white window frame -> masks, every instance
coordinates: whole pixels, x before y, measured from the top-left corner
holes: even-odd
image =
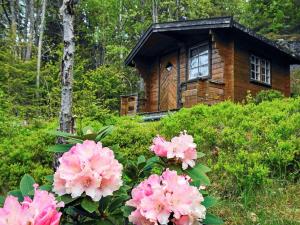
[[[250,80],[269,85],[271,85],[271,62],[268,60],[264,58],[251,54],[250,57]]]
[[[189,49],[189,56],[188,54],[189,62],[188,69],[189,67],[189,80],[193,80],[199,78],[205,78],[210,76],[210,52],[208,43],[202,43],[204,44],[197,45],[190,48]],[[205,56],[206,55],[207,57],[207,63],[201,64],[201,56]],[[193,59],[197,59],[197,65],[194,67],[193,68],[191,64]],[[198,55],[194,56],[192,56],[192,51],[198,49],[199,52]],[[206,74],[201,74],[200,69],[202,68],[206,68],[207,72]],[[192,76],[192,69],[197,69],[198,71],[196,75],[194,76]],[[200,64],[199,62],[200,60]]]

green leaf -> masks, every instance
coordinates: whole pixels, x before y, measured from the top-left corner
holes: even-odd
[[[18,198],[19,203],[20,202],[24,200],[22,193],[20,190],[15,190],[8,192],[8,195],[10,195]]]
[[[54,180],[53,181],[54,177],[53,175],[48,175],[46,176],[45,177],[45,178],[48,182],[52,184]]]
[[[99,203],[97,202],[92,201],[92,199],[85,197],[87,198],[85,198],[81,201],[81,205],[83,209],[84,209],[90,213],[92,213],[98,209]]]
[[[217,199],[213,198],[215,197],[208,196],[206,198],[205,196],[203,203],[202,201],[202,205],[206,207],[207,208],[209,208],[217,204]]]
[[[205,154],[201,152],[197,152],[197,157],[198,159],[203,157],[207,154]]]
[[[146,159],[144,155],[142,155],[138,157],[137,164],[139,165],[146,162]]]
[[[34,191],[34,187],[32,186],[35,184],[35,180],[30,176],[31,175],[25,174],[22,178],[20,182],[20,189],[23,196],[25,196],[29,195],[30,192]]]
[[[204,185],[210,185],[210,181],[207,175],[205,174],[210,171],[211,171],[211,169],[204,165],[199,163],[193,168],[186,171],[187,174],[191,177],[193,181],[192,182],[193,185],[198,187],[203,184]]]
[[[221,218],[218,217],[212,214],[208,213],[207,212],[206,217],[203,222],[206,225],[215,225],[224,224],[224,223]]]
[[[69,151],[70,149],[73,145],[74,144],[59,144],[55,145],[48,147],[47,151],[57,153],[63,153]]]
[[[194,186],[199,187],[201,185],[205,185],[207,186],[211,184],[210,181],[209,177],[206,174],[200,173],[196,176],[193,177],[192,175],[188,173],[188,174],[192,179],[191,185],[192,184]]]
[[[3,206],[5,201],[5,197],[4,196],[0,196],[0,207],[2,207]]]
[[[123,214],[124,217],[128,217],[131,213],[131,212],[135,210],[135,208],[130,206],[123,206],[121,210],[122,210]]]
[[[113,130],[114,126],[110,125],[111,126],[105,126],[101,128],[98,132],[98,134],[95,139],[95,141],[99,141],[101,140],[108,135],[111,134],[112,130]]]
[[[52,185],[43,185],[39,187],[40,190],[44,190],[49,192],[50,191],[52,190]]]
[[[66,204],[68,204],[78,199],[80,197],[72,198],[71,195],[64,195],[59,197],[61,201],[62,201]]]
[[[109,207],[109,211],[112,212],[117,209],[121,206],[122,206],[124,202],[125,205],[125,201],[129,198],[125,195],[122,195],[122,196],[115,198],[111,203]]]

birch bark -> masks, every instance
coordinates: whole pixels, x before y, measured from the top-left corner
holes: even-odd
[[[31,59],[32,50],[33,40],[34,22],[34,5],[33,0],[28,0],[29,22],[28,40],[27,45],[25,59],[27,61]]]
[[[43,37],[45,22],[45,15],[47,0],[43,0],[42,3],[41,21],[39,34],[38,49],[37,66],[36,87],[37,89],[36,95],[38,100],[39,96],[40,78],[41,60],[42,51]]]
[[[61,67],[61,83],[62,87],[61,92],[61,99],[60,122],[60,131],[69,133],[73,133],[73,126],[74,126],[73,122],[72,111],[72,99],[73,77],[73,69],[75,48],[74,25],[74,16],[75,18],[74,9],[75,4],[73,0],[63,0],[63,3],[60,9],[60,11],[63,21],[63,35],[64,49],[62,62]],[[59,164],[58,159],[62,154],[56,154],[54,162],[54,166],[56,169]],[[57,142],[61,144],[65,144],[65,140],[62,138],[58,138]]]

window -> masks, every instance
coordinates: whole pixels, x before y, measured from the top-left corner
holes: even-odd
[[[271,76],[270,65],[270,61],[254,55],[251,55],[251,60],[250,58],[251,64],[251,80],[252,80],[271,85]]]
[[[209,54],[208,45],[203,45],[205,46],[198,46],[190,49],[189,56],[190,59],[189,64],[189,79],[194,79],[200,77],[205,77],[209,75]]]

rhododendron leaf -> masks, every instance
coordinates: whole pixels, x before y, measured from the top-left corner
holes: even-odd
[[[130,206],[123,206],[121,210],[122,210],[123,214],[124,217],[128,217],[131,213],[131,212],[135,210],[135,208]]]
[[[96,136],[95,141],[99,141],[103,139],[103,138],[111,133],[113,129],[113,126],[109,125],[111,126],[106,126],[102,128],[98,131],[98,135]]]
[[[109,211],[112,212],[120,207],[128,198],[128,196],[124,195],[121,196],[116,198],[111,202],[111,203],[109,207]]]
[[[70,142],[69,138],[70,139],[74,141],[76,142],[74,143],[82,143],[81,137],[73,135],[74,134],[58,131],[49,131],[48,133],[52,135],[59,136],[57,137],[62,137],[66,138],[68,142]]]
[[[201,185],[210,185],[210,181],[207,175],[203,173],[200,172],[196,173],[192,173],[191,171],[187,171],[187,173],[192,179],[191,185],[192,184],[194,186],[199,187]]]
[[[74,144],[58,144],[56,145],[55,145],[48,147],[47,151],[52,152],[59,153],[63,153],[69,151],[70,149],[73,145]]]
[[[45,178],[48,182],[52,184],[54,179],[54,176],[52,175],[49,175],[45,176]]]
[[[209,208],[217,204],[217,199],[213,198],[215,197],[208,196],[204,198],[204,200],[201,204],[207,208]]]
[[[218,217],[212,214],[208,213],[207,212],[206,217],[203,222],[206,225],[215,225],[224,224],[224,223],[221,218]]]
[[[111,200],[111,197],[108,196],[106,197],[101,198],[99,205],[100,206],[100,210],[103,211],[107,208],[108,205]]]
[[[5,199],[5,197],[4,196],[0,196],[0,207],[2,207],[4,203]]]
[[[78,199],[78,197],[74,198],[71,197],[71,195],[64,195],[59,197],[60,199],[60,201],[62,201],[66,204],[68,204]]]
[[[44,190],[49,192],[50,191],[52,190],[52,185],[43,185],[39,187],[40,190]]]
[[[81,202],[81,207],[90,213],[92,213],[96,211],[98,209],[99,203],[91,200],[90,198],[84,198]]]
[[[186,172],[192,179],[192,184],[195,186],[199,187],[201,185],[210,185],[210,181],[207,175],[205,174],[210,171],[211,171],[211,169],[204,165],[199,163],[193,168],[186,171]]]
[[[146,159],[144,155],[142,155],[138,157],[137,164],[139,165],[146,162]]]
[[[23,196],[25,196],[30,195],[28,194],[34,190],[34,189],[33,185],[35,184],[35,180],[30,176],[31,175],[25,174],[22,178],[20,182],[20,189]]]
[[[207,155],[202,152],[197,152],[197,157],[198,159],[204,157],[205,155]]]
[[[20,190],[15,190],[8,192],[8,195],[10,195],[18,198],[19,203],[20,202],[24,200],[22,193]]]

